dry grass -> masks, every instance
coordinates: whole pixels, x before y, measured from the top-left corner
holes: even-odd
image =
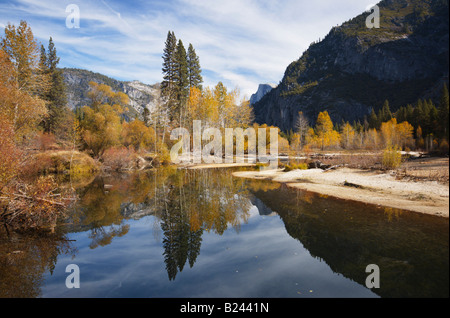
[[[75,179],[87,177],[98,171],[98,165],[96,161],[87,154],[77,151],[62,151],[50,151],[40,152],[34,155],[30,160],[28,164],[25,168],[25,174],[32,176],[46,174],[70,174]]]
[[[423,180],[432,181],[436,181],[443,184],[449,184],[449,158],[433,157],[425,158],[406,161],[402,164],[400,168],[396,170],[396,175],[398,179],[408,179],[418,181]]]
[[[410,159],[404,155],[401,165],[395,169],[391,169],[398,179],[407,179],[421,181],[436,181],[445,184],[449,184],[449,157],[434,157],[415,159]],[[321,153],[309,154],[307,161],[312,161],[317,160],[327,165],[339,165],[357,169],[372,170],[386,171],[387,168],[382,166],[383,155],[382,151],[376,152],[357,152],[341,151],[330,153]]]
[[[382,169],[382,152],[365,152],[367,153],[359,152],[335,152],[333,153],[314,154],[309,157],[308,161],[319,160],[324,164],[333,166],[337,165],[341,165],[346,166],[350,168],[365,169]]]

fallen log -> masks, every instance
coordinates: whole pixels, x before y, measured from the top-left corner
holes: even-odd
[[[334,170],[340,167],[347,166],[344,164],[340,164],[338,165],[334,165],[326,169],[324,169],[324,172],[331,171],[329,170]]]

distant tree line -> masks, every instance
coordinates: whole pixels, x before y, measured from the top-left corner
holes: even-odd
[[[388,101],[385,101],[384,105],[377,114],[372,110],[369,120],[369,127],[378,129],[381,127],[381,123],[389,120],[394,117],[400,122],[408,121],[414,128],[416,138],[426,137],[431,136],[442,139],[444,138],[448,140],[449,136],[448,126],[449,124],[449,98],[447,86],[444,84],[441,94],[439,104],[436,106],[431,99],[427,100],[419,99],[414,107],[410,104],[400,107],[395,113],[391,113]]]
[[[289,141],[291,150],[307,148],[330,149],[380,149],[390,144],[405,149],[416,149],[428,151],[437,150],[448,152],[449,128],[449,96],[446,84],[444,84],[439,102],[437,106],[430,100],[418,100],[415,106],[409,105],[401,107],[395,112],[391,112],[387,99],[377,113],[372,109],[371,114],[361,123],[361,121],[333,123],[327,111],[319,113],[315,126],[311,128],[309,119],[301,112],[298,113],[295,129],[288,132],[280,132],[281,136]]]

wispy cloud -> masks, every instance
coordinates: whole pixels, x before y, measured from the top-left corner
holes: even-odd
[[[0,3],[0,29],[9,22],[16,24],[25,19],[31,26],[36,37],[45,44],[51,35],[61,58],[61,66],[84,68],[120,79],[131,80],[136,79],[149,84],[161,81],[161,58],[167,33],[171,29],[185,44],[192,43],[199,55],[206,85],[211,86],[222,80],[229,88],[239,87],[243,95],[249,96],[256,90],[259,83],[278,83],[289,63],[298,58],[310,43],[326,35],[332,26],[339,24],[364,11],[371,0],[345,0],[337,2],[332,0],[310,1],[286,0],[218,0],[213,2],[206,0],[162,0],[125,2],[116,0],[67,0],[56,2],[49,0],[14,0]],[[74,3],[80,8],[80,29],[67,29],[65,23],[67,5]]]

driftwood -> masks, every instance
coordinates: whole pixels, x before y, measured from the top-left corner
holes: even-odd
[[[315,161],[308,163],[308,168],[310,169],[319,168],[323,170],[324,172],[336,169],[340,167],[345,166],[344,164],[333,165],[325,164],[320,161],[317,160]]]
[[[329,170],[334,170],[340,167],[347,166],[344,164],[340,164],[338,165],[334,165],[330,167],[329,167],[326,169],[324,169],[324,172],[331,171]]]
[[[20,194],[14,194],[15,197],[19,197],[31,200],[37,200],[49,203],[53,205],[58,205],[63,207],[67,206],[65,204],[58,202],[57,202],[50,200],[38,197],[31,197],[26,195]]]

